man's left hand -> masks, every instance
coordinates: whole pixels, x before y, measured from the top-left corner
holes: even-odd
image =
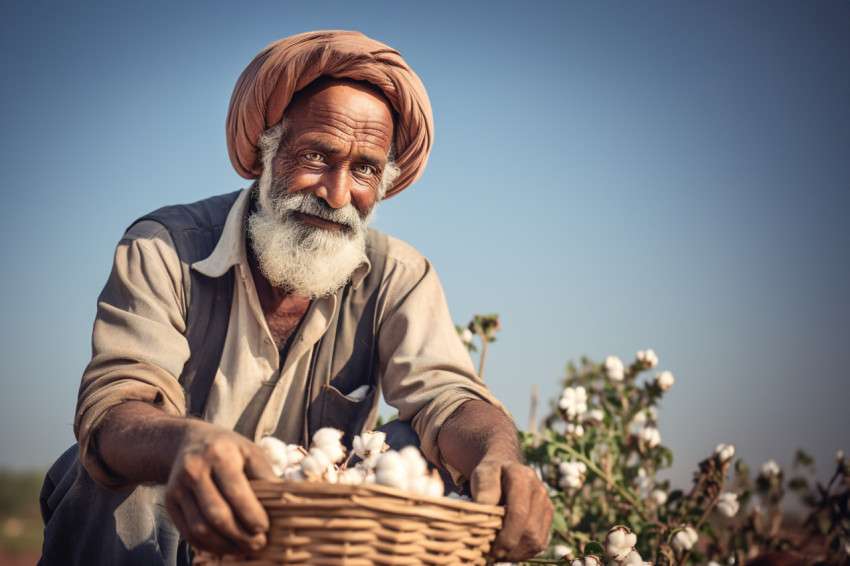
[[[501,503],[505,504],[505,515],[502,529],[495,540],[491,553],[494,558],[501,561],[521,561],[537,554],[546,548],[548,539],[548,532],[554,512],[554,508],[548,496],[547,490],[532,469],[514,460],[486,459],[481,460],[471,475],[470,486],[474,500],[480,503],[495,505]]]

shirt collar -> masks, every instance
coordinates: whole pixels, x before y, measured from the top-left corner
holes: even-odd
[[[225,275],[230,268],[236,265],[241,265],[248,270],[246,239],[246,224],[253,184],[250,188],[243,189],[238,196],[227,216],[221,237],[212,253],[205,259],[193,263],[191,267],[206,276],[216,278]],[[370,271],[371,265],[368,258],[356,268],[351,277],[351,285],[356,289],[361,285],[364,278]]]

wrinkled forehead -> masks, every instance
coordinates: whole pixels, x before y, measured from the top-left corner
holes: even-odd
[[[344,78],[336,78],[327,76],[323,76],[312,82],[304,88],[294,93],[291,100],[284,113],[284,118],[291,118],[293,113],[304,107],[304,101],[313,97],[313,96],[334,86],[346,86],[370,94],[379,99],[385,104],[390,113],[392,122],[393,131],[395,132],[398,124],[398,113],[384,93],[379,87],[367,81],[363,81]]]
[[[327,81],[303,94],[287,108],[286,118],[289,131],[288,139],[293,143],[302,138],[334,138],[341,143],[351,142],[374,151],[379,149],[385,156],[392,146],[394,129],[392,110],[386,98],[375,93],[373,89],[364,87],[354,81]]]

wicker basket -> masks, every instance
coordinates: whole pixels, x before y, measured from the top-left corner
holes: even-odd
[[[253,481],[252,486],[270,516],[270,528],[267,546],[260,552],[242,556],[216,556],[206,552],[197,552],[194,562],[195,566],[229,565],[278,565],[301,564],[337,566],[486,564],[490,546],[502,524],[503,508],[454,499],[422,496],[383,486],[373,485],[356,486],[318,483],[279,481]]]

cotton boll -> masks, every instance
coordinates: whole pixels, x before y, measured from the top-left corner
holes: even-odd
[[[337,483],[349,485],[360,485],[364,483],[366,477],[363,471],[353,468],[349,468],[339,472],[337,475]]]
[[[570,562],[570,566],[602,566],[602,561],[597,557],[593,555],[589,555],[579,559],[576,559]]]
[[[391,450],[380,455],[376,462],[375,471],[375,476],[377,484],[404,489],[408,489],[408,465],[406,460],[397,452]]]
[[[674,534],[671,543],[672,547],[680,553],[690,550],[698,540],[698,535],[692,527],[688,526]]]
[[[314,447],[307,456],[305,456],[301,462],[301,467],[305,476],[309,478],[318,480],[324,477],[329,469],[331,469],[333,465],[326,453],[322,450]]]
[[[622,560],[625,556],[629,554],[637,542],[637,536],[624,526],[616,526],[607,533],[605,541],[605,552],[607,556],[616,560]]]
[[[636,550],[631,550],[619,564],[622,566],[647,566],[647,562],[644,561]]]
[[[285,472],[283,478],[289,481],[308,481],[308,478],[300,467],[289,467]]]
[[[290,465],[295,465],[300,463],[307,454],[307,451],[302,447],[298,445],[294,444],[288,444],[287,447],[287,460]]]
[[[739,507],[739,503],[737,499],[737,494],[733,493],[724,493],[719,496],[716,506],[716,509],[723,515],[727,517],[733,517],[738,513]]]
[[[353,437],[352,448],[354,452],[361,460],[362,467],[366,469],[374,468],[377,458],[381,453],[389,448],[385,443],[386,435],[384,432],[380,432],[366,431],[360,435]]]
[[[655,491],[654,489],[650,495],[652,500],[656,505],[660,506],[665,504],[668,498],[668,496],[666,492],[657,488]]]
[[[718,458],[721,462],[725,462],[730,460],[734,457],[735,451],[735,447],[732,445],[723,444],[719,444],[716,448],[714,452],[714,456]]]
[[[555,559],[560,559],[569,555],[572,554],[572,550],[569,546],[563,545],[555,545],[552,550],[552,554]]]
[[[649,448],[653,448],[659,445],[661,441],[661,436],[659,431],[656,427],[647,426],[640,431],[639,435],[639,439]]]
[[[262,449],[272,466],[274,473],[279,477],[283,476],[286,469],[289,464],[287,446],[285,443],[275,437],[267,436],[256,442]]]
[[[777,463],[773,460],[769,460],[768,462],[764,463],[761,469],[761,476],[768,478],[778,476],[781,471]]]
[[[623,381],[625,375],[624,372],[624,365],[620,358],[613,355],[609,355],[604,359],[602,371],[611,381]]]
[[[318,449],[325,453],[332,463],[338,463],[342,461],[345,456],[345,449],[341,443],[343,432],[336,429],[325,427],[317,431],[313,436],[311,449]]]
[[[406,446],[399,451],[400,456],[405,460],[408,472],[408,477],[413,478],[424,476],[428,470],[428,466],[426,461],[422,455],[419,449],[413,446]]]
[[[636,353],[636,358],[640,366],[644,369],[649,369],[653,368],[657,366],[659,361],[657,356],[651,348],[646,350],[641,350]]]
[[[655,377],[655,381],[658,386],[662,391],[666,391],[671,389],[675,382],[672,372],[668,371],[664,371],[656,374]]]

